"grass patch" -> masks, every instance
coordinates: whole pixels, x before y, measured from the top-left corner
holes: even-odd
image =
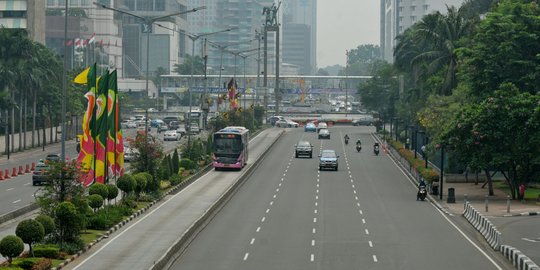
[[[140,201],[136,202],[137,208],[136,208],[137,210],[141,209],[145,207],[150,203],[148,202],[138,202]]]
[[[82,232],[80,236],[81,240],[86,244],[88,244],[99,238],[100,236],[106,232],[107,231],[99,230],[95,230],[89,229],[87,230]]]
[[[534,187],[529,187],[525,189],[525,200],[532,200],[536,201],[538,198],[540,194],[540,188]],[[505,181],[496,181],[498,182],[494,182],[494,187],[501,190],[507,194],[508,195],[510,195],[510,189],[508,185]]]
[[[6,262],[2,264],[0,264],[0,270],[23,270],[23,268],[16,266],[18,263],[24,260],[27,260],[32,261],[35,263],[36,263],[44,258],[31,257],[27,257],[29,258],[14,258],[12,264],[12,266],[8,266]],[[52,266],[55,267],[59,266],[64,260],[57,259],[53,259],[52,262]]]

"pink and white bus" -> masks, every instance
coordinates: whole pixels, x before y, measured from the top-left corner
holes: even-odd
[[[249,131],[247,128],[238,126],[230,126],[220,130],[213,135],[213,153],[212,157],[213,161],[213,166],[216,170],[225,169],[223,168],[242,169],[247,164],[248,154]]]

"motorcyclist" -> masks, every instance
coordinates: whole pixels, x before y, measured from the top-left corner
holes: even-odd
[[[379,150],[379,143],[375,142],[377,143],[374,143],[373,149],[376,154]]]
[[[422,189],[426,189],[427,185],[425,181],[423,180],[425,179],[421,179],[418,186],[417,199],[418,201],[420,198],[420,190]]]
[[[361,146],[361,140],[359,139],[357,139],[356,144],[357,146]]]
[[[348,144],[349,138],[348,134],[347,133],[344,137],[345,144]]]

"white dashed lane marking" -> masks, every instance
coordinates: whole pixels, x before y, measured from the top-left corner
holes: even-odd
[[[14,204],[15,204],[21,201],[20,199],[18,200],[11,202]]]

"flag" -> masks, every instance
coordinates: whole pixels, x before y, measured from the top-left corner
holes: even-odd
[[[95,42],[95,34],[94,32],[90,38],[89,37],[88,44],[91,44]]]
[[[89,68],[87,75],[87,88],[88,90],[84,97],[88,100],[87,104],[87,108],[82,121],[82,129],[83,133],[80,137],[81,150],[78,157],[77,161],[80,171],[87,173],[83,177],[82,181],[85,186],[90,186],[94,181],[94,139],[92,136],[92,131],[94,128],[94,119],[96,88],[96,63]]]
[[[66,42],[66,46],[72,46],[74,44],[72,39],[71,39]]]
[[[75,49],[83,48],[82,47],[82,40],[79,38],[75,38]]]
[[[73,82],[79,84],[87,84],[88,72],[89,74],[90,67],[89,67],[85,69],[74,78]]]
[[[98,82],[95,112],[95,128],[94,132],[95,148],[95,181],[99,183],[105,183],[105,179],[107,175],[106,169],[107,165],[107,160],[106,160],[108,128],[107,115],[108,91],[108,80],[109,74],[107,70],[98,81]]]
[[[117,85],[117,71],[115,70],[109,74],[108,98],[107,105],[108,136],[107,137],[107,173],[109,178],[123,175],[123,145],[122,136],[120,128],[119,109]]]

